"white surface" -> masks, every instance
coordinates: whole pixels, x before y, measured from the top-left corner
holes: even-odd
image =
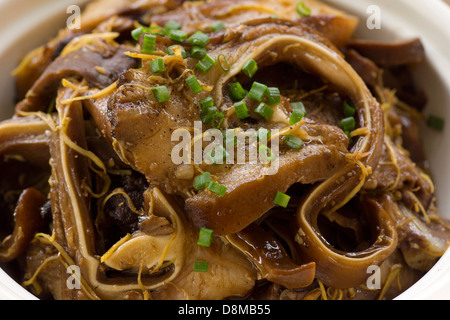
[[[424,135],[427,142],[425,146],[434,173],[440,172],[432,176],[435,181],[439,208],[442,214],[450,218],[450,199],[448,195],[450,188],[450,175],[448,162],[450,158],[450,148],[448,148],[450,137],[449,125],[450,121],[450,61],[448,55],[450,40],[450,8],[439,0],[324,0],[330,4],[335,5],[362,18],[357,34],[362,37],[372,39],[386,39],[390,40],[398,38],[420,37],[427,51],[427,60],[417,71],[417,83],[425,89],[429,97],[429,104],[426,111],[446,118],[446,128],[441,134],[424,127]],[[0,82],[0,120],[12,115],[14,96],[14,86],[9,74],[27,52],[43,43],[56,34],[57,30],[64,25],[67,18],[66,8],[70,5],[84,2],[82,0],[0,0]],[[450,251],[447,251],[434,268],[412,287],[396,299],[450,299]],[[0,299],[34,299],[36,298],[15,282],[0,269]],[[371,5],[378,5],[381,10],[381,30],[370,30],[366,28],[367,7]]]

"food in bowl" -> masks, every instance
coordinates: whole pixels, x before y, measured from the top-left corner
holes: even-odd
[[[14,72],[17,90],[17,103],[13,117],[0,123],[2,138],[2,242],[0,257],[3,267],[40,299],[392,299],[408,288],[435,264],[448,247],[449,223],[438,213],[430,171],[420,137],[420,123],[425,121],[439,131],[445,124],[439,116],[424,117],[425,95],[412,80],[413,68],[424,60],[425,52],[420,39],[386,43],[353,38],[358,18],[318,1],[123,1],[99,0],[89,3],[82,14],[80,29],[64,28],[52,40],[28,54]]]

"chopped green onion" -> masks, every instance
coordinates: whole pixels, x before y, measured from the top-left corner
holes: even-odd
[[[170,94],[166,86],[160,86],[152,88],[152,91],[155,97],[159,103],[165,102],[170,100]]]
[[[219,112],[216,106],[210,106],[208,107],[202,108],[200,115],[200,117],[203,123],[209,123],[213,121],[215,117],[215,114]]]
[[[208,272],[208,269],[209,263],[204,261],[195,261],[194,264],[193,271],[196,272]]]
[[[197,242],[198,245],[206,247],[210,247],[210,246],[212,242],[212,238],[214,231],[211,229],[207,229],[209,228],[202,227],[199,232],[199,238]]]
[[[264,103],[260,103],[260,105],[255,109],[255,113],[256,113],[263,117],[267,120],[269,120],[272,116],[274,112],[274,111],[271,107]]]
[[[168,35],[170,39],[178,42],[182,42],[187,38],[188,34],[185,32],[181,30],[170,30],[168,34]]]
[[[196,75],[191,75],[185,80],[194,94],[198,94],[199,92],[203,91],[203,87],[200,84],[195,76]]]
[[[224,114],[221,112],[216,112],[213,116],[212,123],[212,127],[218,129],[220,128],[223,122],[224,118]]]
[[[235,112],[237,117],[242,120],[248,117],[249,117],[249,112],[247,107],[245,101],[242,100],[234,104]]]
[[[186,51],[182,45],[176,44],[177,45],[172,45],[167,48],[167,54],[171,55],[175,55],[175,53],[174,49],[176,48],[180,48],[182,57],[185,58],[187,57],[187,55]]]
[[[165,34],[165,30],[162,28],[158,26],[154,26],[156,27],[151,27],[147,28],[146,32],[147,31],[149,33],[156,35],[164,36]]]
[[[206,98],[205,98],[199,101],[199,105],[200,104],[202,109],[214,106],[214,101],[212,97],[208,97]]]
[[[207,54],[196,64],[196,68],[200,70],[203,73],[205,73],[211,69],[216,63],[216,61]]]
[[[272,150],[264,144],[260,144],[258,149],[259,151],[259,153],[266,161],[271,162],[275,161],[276,159],[276,157]]]
[[[306,6],[303,2],[298,2],[296,6],[296,10],[298,14],[302,17],[307,17],[311,15],[311,9]]]
[[[258,69],[258,67],[256,61],[252,59],[249,59],[244,65],[242,68],[242,72],[250,78],[251,79]]]
[[[194,180],[194,188],[197,190],[201,190],[206,188],[211,180],[210,177],[211,177],[209,172],[205,172],[200,175],[195,177]]]
[[[213,23],[210,28],[211,28],[211,31],[217,31],[222,30],[226,28],[222,21],[217,21]]]
[[[140,37],[145,31],[143,27],[139,27],[131,31],[131,35],[134,40],[138,41]]]
[[[267,141],[271,136],[271,132],[265,128],[261,127],[256,131],[255,135],[260,143],[263,142]]]
[[[300,102],[293,102],[292,101],[291,106],[293,110],[298,110],[304,113],[305,115],[306,113],[306,109],[303,103],[299,101]]]
[[[248,97],[258,101],[261,102],[263,99],[265,95],[267,90],[267,86],[258,82],[254,81],[256,82],[253,82],[252,86],[248,94]]]
[[[177,22],[173,20],[169,20],[165,25],[165,27],[164,27],[167,33],[168,32],[172,30],[176,30],[181,28],[181,24],[180,24]]]
[[[292,125],[297,123],[302,120],[306,113],[306,110],[304,104],[301,102],[294,102],[290,104],[293,110],[291,114],[291,116],[289,120],[289,124]]]
[[[210,39],[209,38],[205,33],[201,31],[197,31],[188,38],[188,43],[194,46],[196,46],[205,47],[208,43]]]
[[[224,149],[222,145],[219,145],[213,150],[206,154],[206,156],[211,164],[222,164],[224,161],[229,155],[229,153]]]
[[[219,65],[224,72],[229,72],[231,67],[227,60],[224,54],[219,54],[217,58]],[[222,65],[225,64],[225,67]],[[221,57],[223,58],[221,61]]]
[[[190,56],[196,59],[200,59],[204,58],[207,52],[205,48],[197,46],[193,46],[190,51]]]
[[[274,204],[280,206],[284,208],[286,208],[289,202],[291,197],[281,192],[277,192],[277,193],[274,200],[273,201]]]
[[[144,37],[142,48],[142,52],[145,53],[153,53],[155,48],[156,40],[156,36],[154,35],[145,34]]]
[[[224,140],[224,144],[226,148],[230,147],[231,146],[236,146],[237,144],[237,138],[235,134],[233,129],[229,129],[225,131],[225,135],[223,135]]]
[[[152,73],[160,73],[164,71],[165,70],[164,59],[160,58],[158,58],[150,62],[150,66]]]
[[[227,189],[228,188],[224,186],[215,181],[210,181],[210,183],[208,185],[208,190],[209,190],[214,193],[220,196],[224,196],[226,193]]]
[[[302,139],[299,138],[299,137],[289,134],[287,134],[284,138],[283,140],[284,144],[293,149],[299,149],[302,147],[303,143]]]
[[[349,117],[342,119],[340,123],[342,128],[344,132],[351,132],[354,130],[355,130],[356,123],[354,117]]]
[[[280,91],[278,88],[274,87],[269,87],[267,90],[267,104],[272,105],[279,105],[281,102]]]
[[[297,123],[302,120],[305,114],[298,109],[294,109],[291,114],[289,121],[289,124],[292,125],[296,124]]]
[[[349,101],[345,101],[343,111],[345,116],[348,117],[354,116],[356,109],[353,104]]]
[[[269,16],[271,17],[269,18],[278,19],[279,19],[279,16],[275,14],[273,14]]]
[[[239,82],[235,82],[231,84],[230,84],[228,88],[230,95],[231,99],[234,101],[238,101],[243,99],[247,94],[247,92],[242,86]]]
[[[445,120],[441,117],[434,115],[429,115],[427,119],[427,126],[436,130],[441,131],[444,129],[445,124]]]

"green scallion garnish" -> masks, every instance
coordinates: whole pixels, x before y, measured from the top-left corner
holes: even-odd
[[[181,28],[181,24],[173,20],[169,20],[165,25],[164,29],[165,29],[167,33],[172,30],[177,30]]]
[[[197,190],[201,190],[206,188],[211,180],[211,176],[209,172],[205,172],[200,175],[195,177],[194,180],[194,188]]]
[[[250,78],[252,78],[258,69],[258,67],[256,61],[253,59],[249,59],[244,65],[242,68],[242,72]]]
[[[164,59],[160,58],[158,58],[150,62],[150,68],[153,74],[154,73],[160,73],[164,71],[165,69]]]
[[[249,112],[247,107],[245,101],[241,100],[243,101],[236,102],[234,105],[236,116],[241,120],[249,117]]]
[[[302,17],[307,17],[311,15],[311,9],[306,6],[303,2],[298,2],[296,6],[296,10],[298,14]]]
[[[208,188],[208,190],[220,196],[224,196],[226,193],[227,189],[228,188],[224,186],[215,181],[210,181],[207,188]]]
[[[344,132],[349,132],[349,133],[355,130],[356,124],[355,118],[353,117],[349,117],[342,119],[340,122],[341,127]]]
[[[267,120],[269,120],[272,116],[274,112],[274,111],[271,107],[266,104],[262,102],[259,105],[255,110],[255,112]]]
[[[211,243],[212,243],[213,235],[214,231],[211,229],[207,229],[209,228],[202,227],[199,232],[199,237],[197,243],[198,245],[206,247],[210,247]]]
[[[257,138],[258,142],[263,143],[261,142],[266,142],[271,136],[271,132],[265,128],[261,127],[256,131],[256,133],[255,134]]]
[[[224,120],[224,114],[221,112],[216,112],[213,116],[212,123],[212,127],[216,129],[219,129],[221,126]]]
[[[289,120],[289,124],[292,125],[297,123],[302,120],[306,113],[306,109],[303,103],[301,102],[294,102],[290,104],[293,110],[291,114],[291,116]]]
[[[188,43],[194,46],[205,47],[208,43],[210,39],[209,38],[205,33],[201,31],[197,31],[188,38]]]
[[[275,155],[269,147],[266,147],[268,146],[264,144],[260,144],[258,148],[259,153],[262,158],[269,162],[272,162],[276,160],[276,156]]]
[[[199,101],[199,103],[202,109],[214,106],[214,101],[212,97],[209,97],[205,98]]]
[[[278,88],[274,87],[270,87],[268,88],[267,89],[267,104],[272,105],[279,105],[281,102],[280,90]]]
[[[219,54],[217,58],[217,60],[221,69],[225,72],[231,71],[230,70],[231,67],[227,60],[224,54]]]
[[[181,30],[170,30],[168,33],[169,38],[172,40],[179,42],[183,42],[187,38],[188,34],[185,32]]]
[[[207,52],[205,48],[197,46],[193,46],[192,48],[191,46],[190,54],[192,58],[199,59],[199,60],[205,57],[205,56]]]
[[[162,28],[158,26],[154,26],[156,27],[150,27],[146,29],[147,32],[155,35],[164,36],[165,34],[165,30]]]
[[[289,202],[291,197],[281,192],[277,192],[277,193],[273,201],[274,204],[280,206],[284,208],[286,208]]]
[[[267,90],[267,86],[258,82],[254,81],[256,82],[253,82],[252,86],[249,92],[248,93],[248,97],[260,102],[262,101],[265,95]]]
[[[181,50],[181,54],[183,58],[187,58],[187,53],[183,46],[176,44],[177,45],[172,45],[167,48],[167,54],[171,55],[175,55],[175,53],[174,49],[180,48],[178,49]]]
[[[203,87],[200,84],[195,76],[196,75],[191,75],[185,80],[188,85],[194,94],[198,94],[199,92],[203,91]]]
[[[211,57],[207,54],[196,64],[196,68],[198,69],[203,73],[205,73],[211,69],[216,63],[216,61]]]
[[[216,106],[208,106],[201,109],[200,117],[202,121],[204,124],[209,123],[213,121],[215,117],[215,114],[219,112]]]
[[[194,264],[193,271],[196,272],[208,272],[209,263],[205,261],[195,261]]]
[[[229,85],[228,89],[230,96],[233,101],[238,101],[244,99],[247,94],[247,92],[242,86],[239,82],[234,82]]]
[[[154,53],[156,41],[156,36],[154,35],[145,34],[144,36],[142,48],[142,52],[145,53]]]
[[[217,21],[213,23],[210,28],[211,28],[211,31],[217,31],[222,30],[226,28],[222,21]]]
[[[139,27],[131,31],[131,35],[134,40],[138,41],[140,37],[145,31],[145,30],[142,26],[140,27]]]
[[[170,100],[170,94],[166,86],[160,86],[152,88],[152,91],[156,99],[159,103],[166,102]]]
[[[283,140],[283,143],[292,149],[299,149],[302,147],[303,143],[302,139],[301,139],[298,137],[290,134],[286,134]]]
[[[219,145],[213,150],[206,154],[206,158],[207,157],[210,164],[214,164],[214,165],[218,164],[222,164],[226,159],[229,155],[229,153],[224,149],[222,145]]]
[[[445,120],[441,117],[434,115],[429,115],[427,118],[427,126],[434,129],[439,131],[443,131],[445,124]]]
[[[354,116],[355,112],[356,112],[356,108],[354,107],[353,103],[349,101],[345,101],[343,106],[343,110],[344,114],[346,117],[350,117]]]

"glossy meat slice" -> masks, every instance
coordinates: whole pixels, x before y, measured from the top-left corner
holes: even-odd
[[[130,29],[134,27],[131,18],[139,20],[147,14],[154,11],[160,13],[175,8],[181,4],[181,0],[123,0],[119,1],[113,0],[98,0],[96,1],[91,1],[83,10],[80,18],[81,22],[80,28],[71,29],[65,28],[60,30],[56,36],[45,44],[33,50],[23,58],[20,64],[13,73],[16,78],[17,98],[19,101],[25,98],[27,92],[50,64],[58,57],[66,46],[74,39],[90,33],[122,32],[125,25],[128,38]],[[101,26],[103,22],[108,26]]]
[[[220,165],[214,168],[203,164],[198,166],[205,171],[213,170],[219,182],[229,187],[229,192],[222,198],[204,190],[197,195],[191,198],[193,174],[185,180],[177,178],[178,165],[173,163],[171,152],[179,142],[171,139],[173,130],[185,127],[193,132],[193,121],[200,121],[198,100],[212,95],[217,106],[225,113],[232,108],[232,102],[226,93],[228,83],[239,74],[244,63],[252,57],[262,67],[282,62],[290,63],[319,76],[336,87],[347,87],[352,80],[344,78],[338,73],[332,71],[337,61],[350,68],[330,43],[308,27],[295,24],[260,20],[235,28],[230,28],[212,36],[207,53],[215,60],[220,53],[224,55],[231,67],[229,72],[224,72],[217,64],[204,75],[194,67],[196,60],[165,56],[166,70],[162,76],[150,74],[147,62],[142,69],[130,70],[120,79],[117,90],[108,104],[108,112],[115,148],[122,160],[147,176],[150,183],[172,193],[181,193],[186,199],[186,210],[198,226],[213,224],[219,234],[224,234],[239,231],[273,206],[272,199],[277,191],[284,191],[295,182],[312,183],[327,178],[345,163],[344,155],[347,149],[348,139],[338,127],[321,125],[312,121],[305,121],[304,128],[299,130],[309,139],[304,149],[297,152],[292,151],[281,155],[279,175],[261,177],[262,165],[252,165],[251,170],[255,175],[241,175],[251,167]],[[255,115],[256,127],[263,126],[269,129],[280,129],[289,127],[288,120],[291,109],[289,101],[285,99],[276,109],[278,116],[268,122]],[[151,88],[159,85],[167,85],[171,92],[170,102],[158,103],[152,95]],[[194,73],[206,90],[194,96],[185,83],[185,78]],[[224,123],[226,128],[249,126],[232,115]],[[239,199],[242,194],[248,194],[252,189],[265,191],[260,194],[256,193],[253,201],[245,202]],[[165,53],[165,47],[173,43],[158,37],[158,42]],[[239,211],[243,221],[233,221],[229,215],[231,211],[235,216]]]
[[[304,5],[310,9],[310,14],[304,17],[300,16],[296,9],[299,2],[294,0],[246,0],[242,1],[224,0],[204,1],[197,2],[185,1],[183,5],[176,9],[163,14],[152,17],[151,21],[163,26],[170,20],[174,20],[181,24],[183,29],[190,33],[200,30],[207,32],[211,31],[211,27],[215,22],[220,21],[227,27],[235,27],[252,20],[264,19],[270,17],[274,19],[280,19],[292,21],[302,20],[302,22],[317,30],[334,44],[339,47],[343,46],[349,40],[357,26],[358,20],[356,17],[321,2],[313,0],[309,0],[303,1]]]
[[[50,103],[56,95],[56,92],[61,83],[61,80],[70,78],[85,79],[89,87],[102,89],[115,82],[121,73],[128,69],[136,64],[135,60],[124,55],[125,49],[110,43],[107,43],[100,52],[87,46],[78,50],[70,52],[57,58],[50,64],[36,81],[27,93],[26,98],[16,106],[16,111],[30,111],[47,110]]]

